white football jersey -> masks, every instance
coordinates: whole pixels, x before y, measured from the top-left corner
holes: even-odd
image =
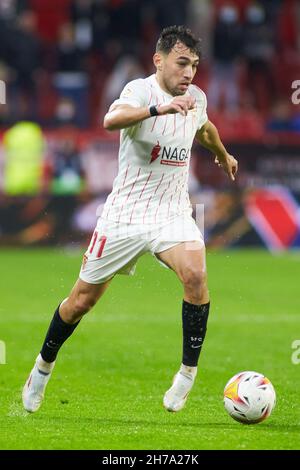
[[[185,116],[178,113],[152,117],[128,128],[120,130],[119,171],[114,181],[113,188],[105,203],[101,217],[105,219],[123,223],[138,224],[158,224],[166,222],[183,213],[191,213],[191,206],[188,193],[188,174],[191,155],[191,149],[196,132],[205,124],[208,119],[206,109],[207,103],[205,93],[194,85],[190,85],[186,93],[196,98],[196,107]],[[126,104],[136,107],[142,107],[161,104],[170,102],[174,97],[162,90],[154,74],[144,79],[133,80],[126,85],[121,94],[114,104]]]

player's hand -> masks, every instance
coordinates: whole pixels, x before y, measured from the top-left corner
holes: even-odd
[[[224,157],[220,157],[216,156],[215,158],[215,162],[218,166],[218,167],[222,168],[232,181],[235,181],[235,176],[238,170],[238,163],[236,159],[231,155],[227,153]]]
[[[196,103],[196,101],[194,97],[190,96],[177,96],[169,103],[160,105],[157,107],[159,115],[172,114],[180,113],[181,115],[186,116],[189,110],[194,108]]]

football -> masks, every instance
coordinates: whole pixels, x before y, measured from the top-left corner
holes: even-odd
[[[274,388],[270,380],[263,375],[263,374],[252,371],[245,371],[237,374],[228,381],[224,389],[224,405],[226,410],[232,418],[244,424],[256,424],[266,419],[271,413],[275,405],[276,400],[276,396]]]

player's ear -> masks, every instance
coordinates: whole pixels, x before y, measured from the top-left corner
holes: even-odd
[[[156,52],[153,57],[153,61],[155,66],[158,70],[162,70],[162,55],[158,52]]]

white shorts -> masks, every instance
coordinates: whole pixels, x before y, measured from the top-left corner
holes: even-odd
[[[121,274],[134,275],[136,264],[139,257],[148,251],[154,255],[170,248],[182,242],[189,241],[198,241],[204,246],[203,236],[191,215],[185,215],[179,216],[170,222],[163,225],[148,226],[146,225],[121,224],[100,218],[99,219],[88,248],[84,255],[79,277],[84,281],[91,284],[98,284],[103,283],[110,279],[116,274]]]

